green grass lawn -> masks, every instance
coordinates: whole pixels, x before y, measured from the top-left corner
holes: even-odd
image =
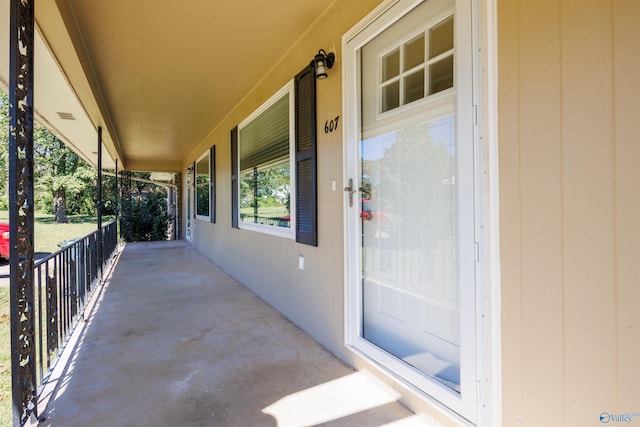
[[[80,215],[68,216],[69,223],[63,224],[57,224],[53,215],[35,212],[34,249],[35,253],[51,253],[57,251],[59,248],[57,244],[66,240],[83,237],[97,229],[97,217]],[[0,211],[0,220],[8,220],[8,211]],[[111,221],[114,217],[103,217],[103,225]]]
[[[279,217],[290,214],[289,213],[285,206],[276,206],[274,207],[263,207],[259,208],[259,213],[258,211],[259,216],[266,217]],[[252,207],[242,208],[240,210],[241,214],[248,215],[253,215],[254,211]]]
[[[36,213],[34,227],[35,253],[51,253],[59,250],[58,243],[70,239],[82,237],[96,230],[97,226],[96,217],[86,216],[69,216],[68,224],[56,224],[53,215]],[[9,289],[0,287],[0,427],[10,427],[12,418],[11,411],[11,381],[10,348],[9,299]],[[8,220],[8,212],[0,210],[0,220]],[[104,225],[114,218],[103,218]]]

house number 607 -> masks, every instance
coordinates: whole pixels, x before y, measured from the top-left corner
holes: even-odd
[[[325,121],[324,130],[325,134],[332,132],[337,129],[340,116],[336,116],[335,119]]]

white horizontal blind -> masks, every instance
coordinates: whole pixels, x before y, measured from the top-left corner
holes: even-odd
[[[240,172],[256,167],[260,168],[261,165],[272,164],[277,161],[289,158],[289,94],[287,93],[248,124],[240,129]]]

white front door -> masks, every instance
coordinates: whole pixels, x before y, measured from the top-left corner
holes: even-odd
[[[347,78],[348,110],[358,119],[347,122],[347,171],[352,183],[349,197],[347,242],[351,325],[350,343],[382,365],[471,420],[475,418],[475,322],[474,155],[470,12],[469,1],[427,0],[415,7],[407,2],[399,2],[346,44],[347,67],[352,66]]]

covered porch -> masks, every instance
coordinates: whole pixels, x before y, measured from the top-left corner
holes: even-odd
[[[116,256],[102,288],[97,290],[69,344],[41,396],[41,426],[122,426],[126,425],[237,426],[313,426],[317,425],[396,426],[423,425],[421,419],[399,404],[394,394],[363,371],[357,372],[348,367],[282,315],[183,241],[126,244]]]

